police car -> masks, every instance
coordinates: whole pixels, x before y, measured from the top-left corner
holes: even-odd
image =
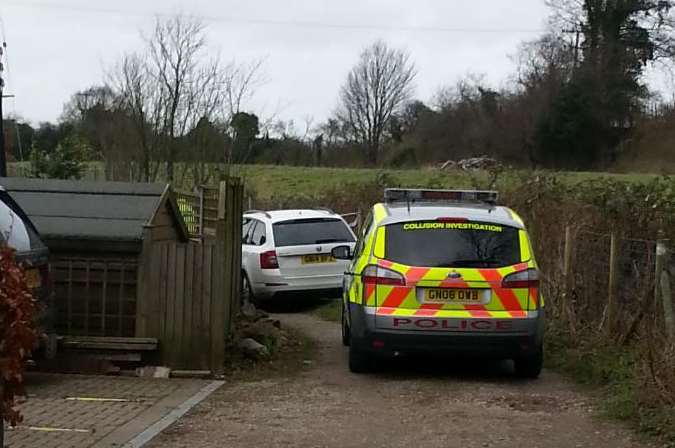
[[[343,343],[349,346],[349,367],[355,374],[372,370],[377,357],[417,352],[434,352],[490,356],[514,360],[516,374],[526,378],[537,378],[541,372],[543,359],[544,303],[539,287],[539,272],[527,231],[521,218],[513,210],[496,205],[497,192],[484,191],[387,189],[385,193],[385,202],[374,206],[360,233],[358,243],[353,251],[347,246],[336,247],[331,253],[335,259],[352,260],[345,275],[343,289],[342,326]]]

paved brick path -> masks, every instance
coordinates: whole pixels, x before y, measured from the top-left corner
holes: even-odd
[[[25,420],[18,428],[6,430],[6,444],[8,448],[57,448],[118,447],[154,423],[203,387],[208,382],[193,380],[172,380],[64,375],[30,374],[28,380],[29,400],[20,406]]]

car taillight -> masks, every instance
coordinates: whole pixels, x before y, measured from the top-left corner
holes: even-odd
[[[260,254],[260,265],[262,269],[279,269],[278,259],[276,251],[269,251],[264,253]]]
[[[365,268],[362,274],[362,280],[364,284],[394,286],[405,286],[406,282],[404,276],[398,273],[388,269],[373,265],[370,265]]]
[[[502,280],[502,288],[515,289],[520,289],[539,288],[539,273],[537,269],[528,269],[528,270],[517,272],[509,275]]]

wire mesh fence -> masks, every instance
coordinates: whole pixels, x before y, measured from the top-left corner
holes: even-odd
[[[566,274],[568,278],[566,288],[560,303],[553,305],[569,312],[560,313],[568,318],[571,328],[606,332],[612,339],[624,344],[635,335],[641,324],[646,324],[665,335],[670,331],[663,316],[672,313],[672,304],[664,294],[661,279],[661,273],[666,273],[665,282],[670,283],[669,269],[672,264],[670,258],[660,259],[657,252],[658,241],[624,238],[617,234],[598,233],[584,229],[577,229],[571,232],[565,243],[572,254]]]

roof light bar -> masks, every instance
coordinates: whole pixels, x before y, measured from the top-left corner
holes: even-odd
[[[386,189],[384,194],[385,202],[391,203],[396,202],[405,202],[409,203],[420,202],[449,202],[472,203],[485,203],[493,205],[496,204],[498,197],[498,192],[494,191],[458,190],[442,190],[420,189]]]

